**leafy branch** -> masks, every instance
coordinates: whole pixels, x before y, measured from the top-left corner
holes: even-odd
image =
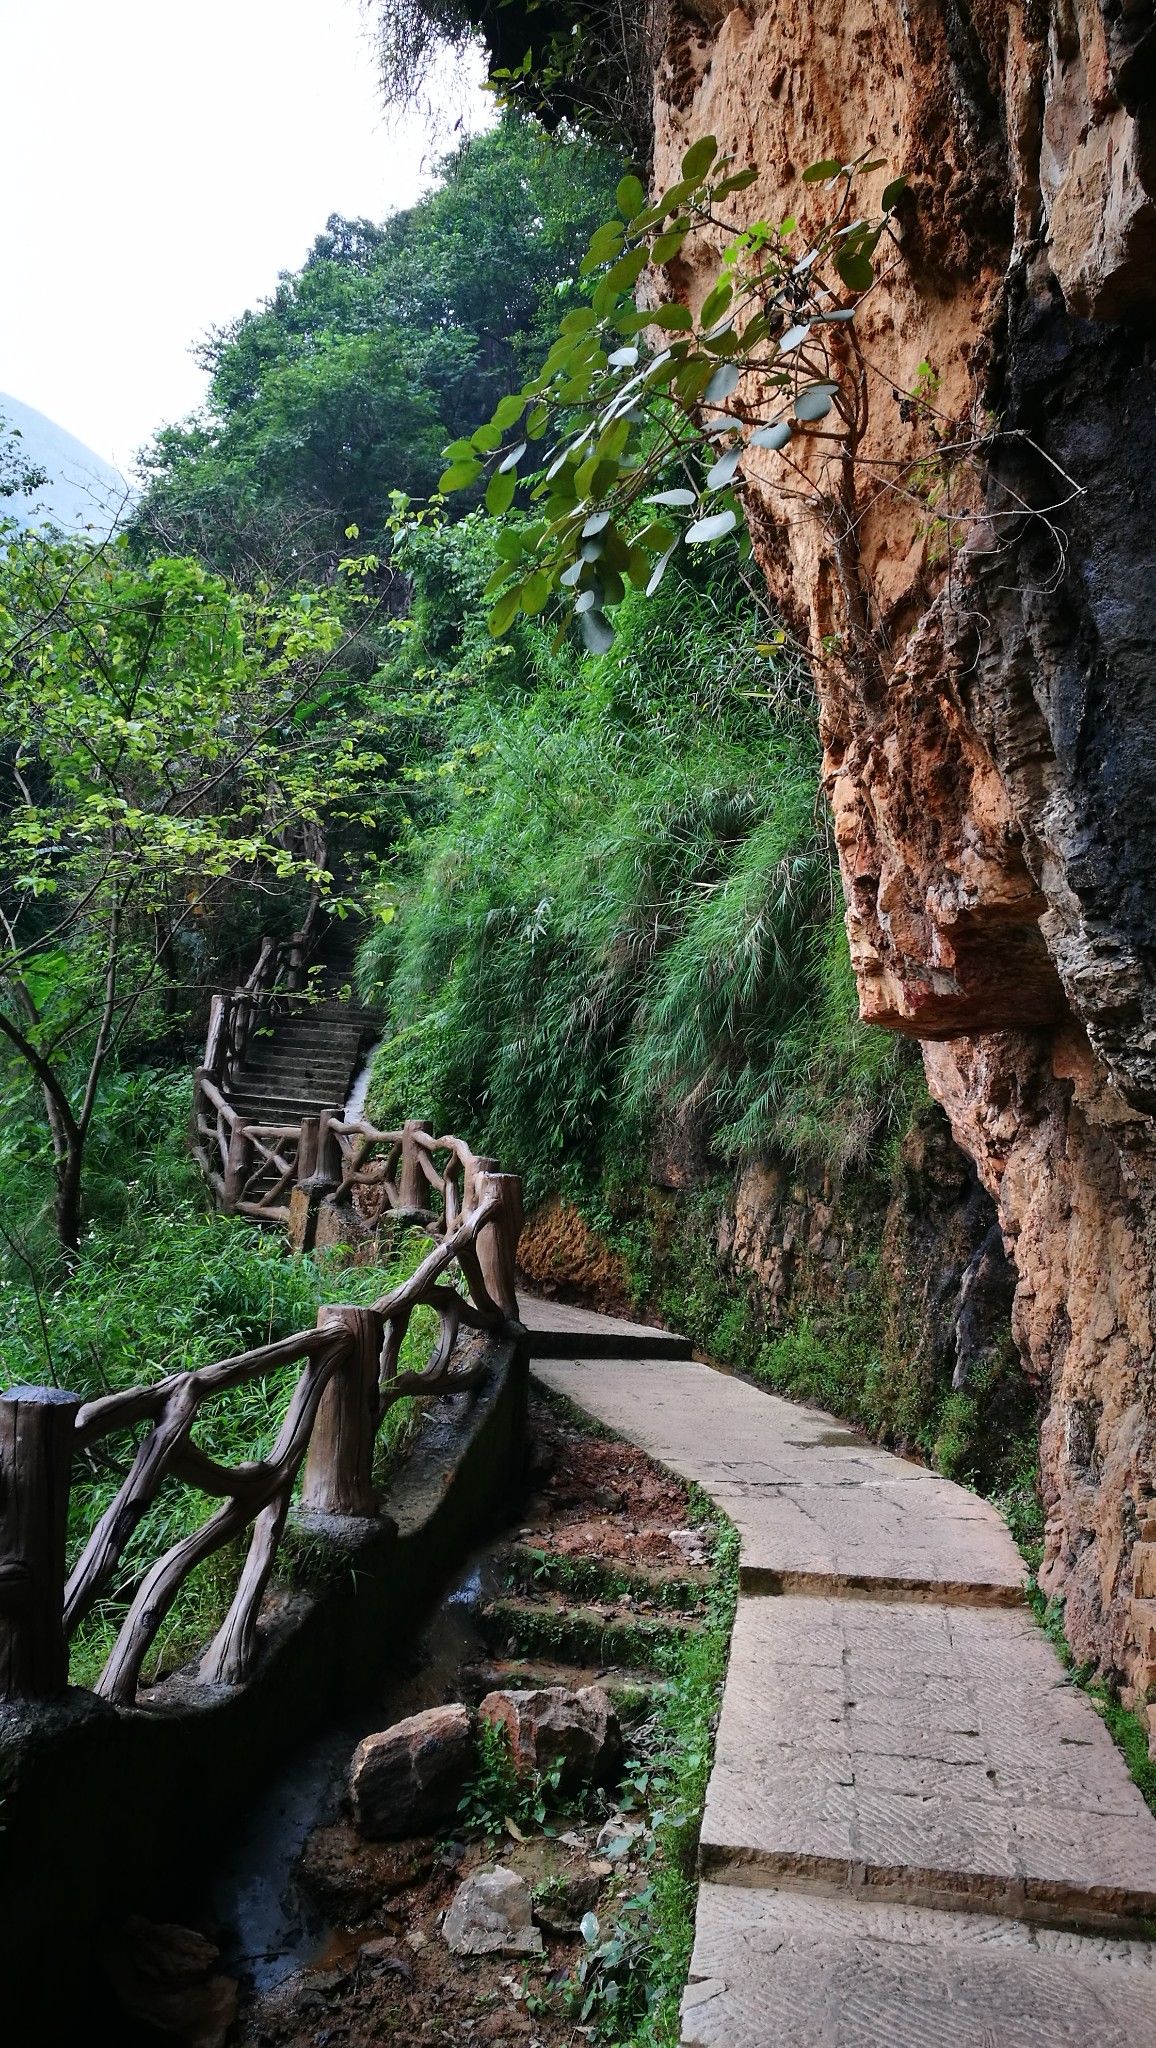
[[[718,542],[738,529],[754,450],[797,469],[810,443],[826,442],[842,462],[852,459],[863,429],[862,361],[852,329],[856,309],[876,281],[881,242],[895,240],[892,220],[906,181],[891,180],[874,217],[853,213],[855,180],[881,167],[879,160],[819,161],[802,174],[805,186],[822,188],[833,201],[826,222],[806,235],[796,221],[735,223],[725,203],[755,182],[755,169],[735,170],[708,136],[686,151],[678,181],[651,205],[637,176],[626,175],[617,188],[618,217],[597,228],[581,265],[581,276],[596,279],[590,303],[568,313],[538,375],[500,401],[488,423],[447,447],[442,492],[476,487],[488,469],[485,505],[498,518],[510,512],[522,483],[530,517],[503,525],[495,541],[500,562],[487,587],[493,636],[553,605],[569,606],[590,652],[605,653],[615,636],[608,615],[632,586],[652,596],[677,548]],[[690,237],[708,235],[713,246],[725,235],[718,278],[697,314],[678,296],[639,308],[635,296],[641,280],[668,277]]]

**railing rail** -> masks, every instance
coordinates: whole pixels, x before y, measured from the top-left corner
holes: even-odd
[[[291,998],[305,990],[308,977],[308,958],[315,939],[322,901],[318,887],[312,889],[302,926],[283,941],[267,935],[262,938],[257,958],[245,982],[231,991],[217,992],[211,1001],[203,1063],[196,1074],[197,1120],[201,1121],[202,1097],[220,1104],[222,1089],[226,1094],[245,1063],[253,1030],[281,997]]]
[[[67,1683],[67,1642],[115,1579],[131,1538],[166,1479],[175,1478],[222,1502],[203,1524],[157,1557],[141,1580],[95,1690],[118,1705],[135,1704],[143,1662],[183,1583],[199,1564],[251,1527],[250,1545],[229,1610],[198,1668],[207,1682],[236,1686],[251,1674],[257,1649],[257,1620],[300,1475],[302,1507],[321,1515],[373,1517],[377,1512],[371,1471],[375,1439],[386,1410],[405,1395],[445,1395],[476,1384],[484,1366],[457,1356],[461,1330],[500,1331],[516,1313],[515,1258],[522,1217],[520,1180],[475,1157],[458,1138],[434,1138],[424,1126],[408,1125],[397,1135],[353,1123],[326,1134],[343,1161],[339,1188],[349,1200],[357,1187],[386,1186],[384,1174],[373,1180],[364,1158],[382,1145],[401,1160],[400,1187],[407,1171],[440,1196],[440,1213],[409,1207],[433,1241],[413,1275],[370,1306],[323,1307],[316,1327],[215,1363],[86,1402],[54,1390],[18,1388],[0,1396],[0,1700],[49,1696]],[[216,1462],[193,1441],[192,1431],[205,1404],[231,1388],[300,1361],[302,1369],[275,1443],[266,1456],[229,1467]],[[148,1425],[114,1498],[96,1525],[65,1583],[65,1542],[71,1466],[75,1453],[142,1424]],[[423,1371],[400,1373],[402,1344],[419,1307],[434,1309],[439,1329]],[[318,1133],[306,1132],[316,1164]],[[357,1167],[347,1165],[364,1144]]]

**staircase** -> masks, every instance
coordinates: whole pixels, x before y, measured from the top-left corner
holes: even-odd
[[[372,1032],[372,1019],[353,993],[352,979],[355,939],[343,926],[324,939],[312,959],[311,989],[321,988],[321,1000],[307,1003],[289,997],[279,1010],[275,1005],[250,1034],[242,1067],[229,1078],[228,1101],[250,1122],[265,1124],[291,1123],[344,1105]]]

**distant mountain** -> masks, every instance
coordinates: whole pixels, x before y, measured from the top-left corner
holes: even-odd
[[[71,533],[88,529],[105,534],[121,515],[130,494],[128,484],[116,469],[46,416],[18,400],[0,392],[0,435],[7,429],[19,429],[20,438],[16,445],[21,460],[46,473],[48,481],[32,494],[0,499],[0,520],[13,517],[22,525],[53,525]]]

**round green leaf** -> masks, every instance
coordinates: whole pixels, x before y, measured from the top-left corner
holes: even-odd
[[[687,530],[685,538],[688,544],[693,545],[712,542],[723,537],[734,529],[737,524],[737,516],[733,510],[727,509],[697,521]]]
[[[616,202],[620,212],[626,221],[630,221],[646,207],[646,193],[641,181],[634,174],[628,174],[621,179],[616,190]]]
[[[609,287],[618,292],[625,291],[634,285],[649,260],[647,248],[643,247],[629,251],[614,263],[599,287],[599,292]],[[597,308],[598,297],[596,293],[594,303]]]
[[[716,137],[708,135],[700,138],[689,148],[682,159],[681,170],[684,179],[696,182],[702,178],[714,162],[718,152]]]
[[[518,596],[522,612],[531,617],[541,612],[548,600],[550,589],[550,578],[544,571],[536,571],[519,586]]]
[[[655,266],[660,267],[672,260],[680,251],[686,238],[686,229],[670,230],[655,239],[651,252],[651,260]]]
[[[488,511],[493,515],[499,516],[508,510],[514,498],[517,480],[514,470],[507,471],[497,470],[492,474],[487,488],[485,500]]]
[[[840,276],[849,289],[859,292],[866,291],[874,281],[874,266],[869,256],[853,248],[846,248],[836,257],[836,268]]]
[[[734,364],[724,362],[714,370],[703,392],[703,398],[708,403],[716,404],[724,401],[734,394],[740,380],[740,372]]]
[[[729,280],[723,280],[717,284],[707,297],[702,307],[700,321],[703,328],[708,329],[721,319],[729,307],[733,296],[733,286]]]
[[[622,246],[623,228],[618,221],[604,223],[595,233],[580,266],[580,274],[586,276],[616,255]]]
[[[664,553],[674,546],[677,535],[669,524],[661,520],[652,520],[637,536],[637,545],[653,554]]]
[[[843,167],[839,161],[834,159],[823,159],[809,166],[802,174],[803,183],[809,185],[821,183],[839,174]]]
[[[724,453],[714,464],[706,477],[706,488],[712,491],[724,488],[732,481],[739,464],[743,452],[741,444]]]
[[[751,445],[777,451],[785,447],[791,438],[792,430],[789,422],[784,421],[760,428],[750,436]]]
[[[516,587],[499,600],[491,611],[487,622],[489,631],[492,637],[499,638],[507,631],[517,615],[520,608],[520,592]]]
[[[491,422],[493,426],[503,431],[520,419],[525,408],[526,400],[522,394],[511,394],[501,399],[494,411]]]
[[[712,197],[718,199],[737,191],[745,190],[754,183],[759,174],[757,167],[751,166],[740,172],[729,175],[712,188]]]
[[[580,620],[582,636],[587,648],[592,654],[599,655],[608,652],[614,641],[614,630],[604,613],[596,608],[592,608],[584,613]]]
[[[651,558],[640,544],[629,548],[626,567],[629,580],[636,589],[645,591],[651,572]]]
[[[467,487],[475,481],[482,472],[482,465],[475,460],[454,463],[443,473],[439,480],[438,488],[441,493],[448,494]]]
[[[677,302],[670,302],[652,310],[647,316],[648,324],[656,325],[665,331],[691,331],[694,323],[689,308]]]
[[[838,386],[832,383],[819,383],[804,388],[798,395],[794,404],[794,415],[799,421],[812,422],[822,419],[831,409]]]

